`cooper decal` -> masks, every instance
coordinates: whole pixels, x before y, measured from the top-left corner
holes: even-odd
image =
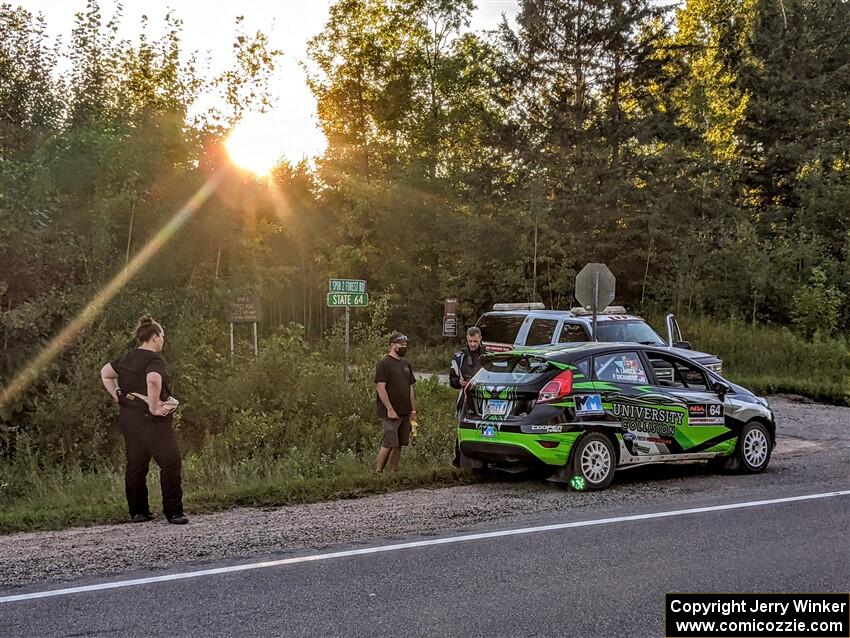
[[[529,430],[533,432],[559,433],[563,431],[563,426],[557,425],[530,425]]]

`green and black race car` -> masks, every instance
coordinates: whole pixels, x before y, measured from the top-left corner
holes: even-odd
[[[550,479],[567,482],[578,490],[602,490],[611,483],[616,469],[651,463],[704,460],[752,474],[767,468],[776,440],[775,421],[767,401],[689,359],[662,348],[626,343],[590,343],[530,349],[487,355],[482,368],[465,388],[458,430],[457,463],[472,470],[490,467],[512,470],[539,468],[552,471]]]

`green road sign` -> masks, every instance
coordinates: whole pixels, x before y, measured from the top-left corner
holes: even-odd
[[[329,279],[329,293],[355,293],[366,294],[366,280],[341,279]]]
[[[327,305],[330,307],[368,307],[368,294],[364,293],[334,293],[332,292],[327,294]]]
[[[350,307],[368,307],[367,283],[365,280],[343,279],[329,279],[327,302],[327,307],[345,307],[345,348],[344,381],[348,384],[349,376],[350,342]]]

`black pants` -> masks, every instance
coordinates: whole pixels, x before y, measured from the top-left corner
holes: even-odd
[[[158,418],[146,418],[143,411],[131,408],[121,408],[119,415],[119,425],[125,440],[127,462],[125,476],[125,487],[130,517],[139,514],[146,515],[150,513],[146,480],[152,456],[160,468],[160,479],[163,503],[163,512],[167,518],[183,515],[181,467],[181,459],[172,422],[172,417]]]

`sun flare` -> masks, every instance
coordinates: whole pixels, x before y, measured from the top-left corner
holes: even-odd
[[[278,163],[287,161],[294,165],[302,161],[310,162],[323,153],[327,144],[323,132],[313,123],[314,119],[304,107],[293,103],[287,111],[274,111],[261,114],[255,113],[247,115],[236,125],[225,142],[227,152],[234,164],[260,177],[267,176]]]
[[[280,131],[270,114],[251,114],[242,119],[235,127],[225,142],[225,146],[232,161],[241,168],[261,177],[268,175],[271,171],[283,158],[283,154],[279,141]]]

